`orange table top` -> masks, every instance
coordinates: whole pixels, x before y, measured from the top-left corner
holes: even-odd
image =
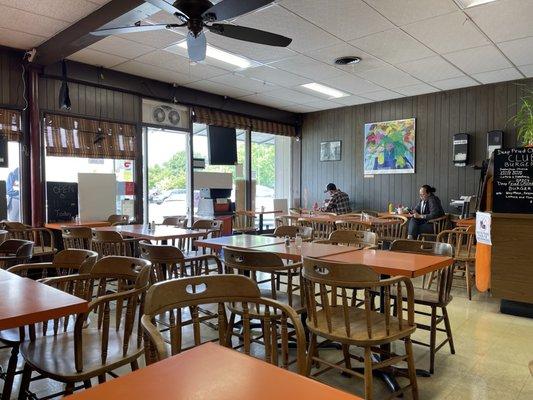
[[[44,226],[49,229],[57,230],[61,230],[61,227],[103,227],[112,225],[107,221],[81,221],[77,222],[73,221],[65,221],[63,222],[46,223]]]
[[[148,229],[148,225],[135,224],[137,225],[124,225],[100,227],[94,229],[98,231],[113,231],[121,233],[124,236],[142,239],[153,240],[163,240],[180,238],[199,237],[206,235],[206,231],[179,228],[172,226],[158,225],[152,230]]]
[[[291,399],[336,400],[356,400],[360,398],[310,379],[230,349],[211,343],[210,342],[108,382],[70,396],[73,400],[96,399],[123,399],[134,400],[159,399],[200,400],[206,399],[217,400],[270,400],[276,397]]]
[[[264,246],[255,249],[278,254],[282,258],[294,261],[301,261],[301,256],[316,257],[316,258],[348,252],[357,251],[355,247],[343,246],[330,244],[314,243],[304,242],[301,247],[297,247],[292,241],[290,246],[286,246],[284,243]]]
[[[378,250],[358,250],[350,252],[346,252],[339,254],[322,257],[320,259],[331,261],[344,263],[359,264],[370,266],[375,271],[380,274],[392,276],[404,276],[412,278],[424,275],[428,273],[448,266],[453,263],[453,258],[449,257],[420,254]]]
[[[202,247],[207,247],[216,250],[220,250],[222,247],[227,246],[247,248],[251,248],[276,244],[284,243],[284,239],[275,237],[256,235],[242,234],[244,235],[238,235],[218,237],[218,238],[196,240],[195,245]]]
[[[88,302],[84,300],[61,291],[46,285],[27,278],[15,277],[9,277],[4,272],[0,281],[0,330],[14,328],[64,316],[84,312],[88,310]]]

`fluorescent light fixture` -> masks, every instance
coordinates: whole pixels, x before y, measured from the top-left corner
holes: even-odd
[[[310,83],[301,85],[303,87],[328,96],[331,98],[339,98],[349,96],[349,94],[333,88],[317,83]]]
[[[216,48],[208,44],[206,51],[206,56],[215,59],[238,67],[243,69],[248,68],[252,66],[252,62],[247,59]],[[176,46],[187,49],[187,42],[183,41]]]
[[[463,9],[472,7],[496,1],[497,0],[455,0],[462,9],[463,7]]]

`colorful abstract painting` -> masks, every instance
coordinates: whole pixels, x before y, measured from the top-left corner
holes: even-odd
[[[410,173],[415,173],[415,118],[406,119],[365,124],[364,167],[364,175],[381,174]]]

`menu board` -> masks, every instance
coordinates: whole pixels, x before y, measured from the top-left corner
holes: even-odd
[[[69,182],[47,182],[47,198],[48,218],[48,222],[65,221],[70,221],[78,215],[78,184]]]
[[[493,192],[494,196],[493,203],[493,211],[503,213],[533,213],[533,147],[527,147],[525,148],[504,149],[494,150],[494,171]]]

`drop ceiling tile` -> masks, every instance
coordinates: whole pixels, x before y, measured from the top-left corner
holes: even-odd
[[[136,61],[168,69],[182,72],[189,73],[189,68],[192,66],[188,58],[183,57],[177,54],[172,53],[162,50],[157,50],[140,56],[136,58]]]
[[[175,16],[165,11],[161,10],[152,15],[146,20],[153,23],[160,24],[170,24],[181,23],[181,21]]]
[[[26,33],[38,36],[43,36],[48,38],[53,36],[58,32],[63,30],[68,27],[70,23],[47,17],[34,14],[29,12],[16,9],[2,5],[0,5],[0,28]]]
[[[256,68],[252,68],[241,71],[243,75],[265,81],[282,86],[287,87],[292,87],[311,82],[311,80],[307,78],[301,77],[285,71],[278,69],[273,68],[269,66],[261,66]]]
[[[189,83],[185,85],[185,86],[206,92],[236,98],[252,94],[252,92],[245,90],[240,89],[222,84],[215,82],[204,80],[200,80],[200,81]]]
[[[319,48],[333,45],[341,42],[340,40],[304,19],[277,5],[273,5],[235,19],[236,24],[264,30],[289,37],[293,39],[288,48],[300,52],[304,52]]]
[[[241,100],[264,105],[270,107],[281,109],[284,109],[284,107],[292,106],[296,105],[296,103],[271,97],[266,94],[254,94],[238,98]]]
[[[533,36],[533,26],[532,22],[533,10],[533,1],[529,0],[502,0],[486,4],[464,10],[473,20],[493,41],[498,42],[510,40],[529,36]]]
[[[363,38],[349,42],[354,46],[376,57],[391,63],[396,63],[424,58],[434,55],[434,52],[399,29],[392,29],[387,31],[367,36]]]
[[[383,101],[398,98],[404,97],[403,95],[390,90],[382,89],[384,90],[374,91],[376,92],[365,93],[365,97],[367,97],[372,100],[377,101]]]
[[[267,96],[295,103],[307,103],[319,100],[321,99],[319,98],[303,92],[285,88],[279,88],[266,93]]]
[[[353,95],[350,96],[348,96],[340,98],[335,99],[335,102],[348,106],[351,105],[365,104],[371,102],[373,101],[365,97]]]
[[[132,60],[124,63],[112,68],[112,69],[142,77],[153,79],[169,83],[176,83],[181,85],[196,80],[189,75],[183,74],[163,68],[162,68]]]
[[[375,83],[386,88],[393,88],[406,86],[421,83],[419,80],[400,70],[394,67],[386,67],[382,68],[373,70],[360,73],[356,74],[365,79]]]
[[[346,73],[345,75],[336,78],[328,79],[323,79],[319,82],[340,90],[346,92],[354,94],[359,94],[363,93],[378,90],[383,88],[360,77]]]
[[[394,90],[406,96],[414,96],[435,92],[439,91],[441,90],[425,83],[421,83],[421,84],[412,85],[404,87],[396,88]]]
[[[42,36],[25,33],[2,28],[0,26],[0,45],[14,48],[19,49],[27,50],[37,46],[46,40],[46,38]]]
[[[447,61],[440,56],[434,56],[423,59],[401,63],[396,65],[398,68],[423,81],[430,81],[441,80],[461,76],[463,75],[463,73]]]
[[[28,12],[34,14],[47,17],[54,19],[72,23],[88,15],[110,0],[103,1],[99,4],[94,2],[83,0],[76,0],[62,1],[58,2],[57,0],[41,0],[37,1],[33,0],[0,0],[0,4]]]
[[[154,48],[149,46],[144,45],[128,40],[122,38],[118,36],[108,36],[97,42],[92,44],[88,48],[99,51],[104,52],[126,58],[131,59],[141,56],[154,50]]]
[[[336,68],[341,69],[346,72],[351,73],[360,72],[379,68],[388,66],[388,64],[365,52],[347,43],[339,44],[308,52],[306,55],[312,58],[325,63],[331,66],[336,58],[347,56],[356,56],[361,58],[361,60],[358,64],[354,65],[336,66]]]
[[[533,64],[529,64],[531,65],[524,65],[519,67],[519,70],[527,77],[533,77]]]
[[[251,78],[238,73],[231,73],[229,74],[223,75],[209,79],[212,81],[224,84],[241,89],[247,90],[251,91],[255,93],[262,93],[270,91],[280,87],[268,82],[257,79]]]
[[[443,56],[466,73],[468,74],[472,74],[508,68],[512,66],[509,62],[494,45],[490,45],[468,49],[446,54]]]
[[[441,54],[464,49],[486,45],[490,42],[482,35],[475,26],[461,11],[452,13],[428,19],[404,26],[403,29],[421,42],[425,44],[433,50]]]
[[[184,36],[176,31],[172,30],[163,30],[159,31],[153,31],[134,33],[130,33],[119,36],[125,39],[129,40],[159,49],[165,48],[175,43],[183,40]]]
[[[466,87],[478,85],[478,83],[469,77],[465,76],[463,77],[453,78],[432,82],[430,84],[443,90],[449,90]]]
[[[332,78],[343,75],[345,73],[339,69],[303,55],[297,55],[299,56],[288,58],[268,65],[314,80]]]
[[[308,103],[304,105],[309,106],[315,108],[318,110],[334,109],[335,108],[345,107],[345,105],[335,102],[327,100],[320,100]]]
[[[497,44],[498,46],[511,61],[517,65],[522,65],[533,64],[533,36],[524,38],[505,42]]]
[[[523,77],[521,73],[520,73],[515,67],[508,68],[499,70],[484,72],[472,75],[472,77],[485,84],[508,81],[518,79],[522,79]]]
[[[417,21],[449,13],[458,10],[457,5],[451,0],[366,0],[366,2],[395,24],[399,26],[405,25]]]
[[[354,39],[378,32],[393,28],[395,26],[381,15],[362,1],[358,0],[337,0],[333,3],[322,0],[285,0],[280,2],[281,6],[290,10],[336,36],[346,41]]]
[[[293,105],[287,106],[284,108],[288,111],[298,113],[307,113],[311,112],[318,111],[318,109],[307,105],[303,105],[297,104],[298,105]]]
[[[91,65],[102,66],[106,68],[110,68],[129,60],[128,59],[107,53],[101,52],[87,48],[85,48],[75,53],[68,57],[68,59],[80,62]]]

